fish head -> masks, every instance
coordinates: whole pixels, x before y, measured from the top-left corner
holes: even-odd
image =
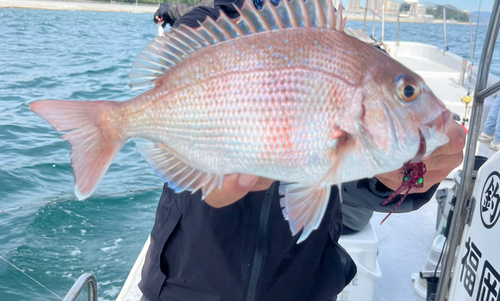
[[[398,62],[387,56],[383,61],[383,69],[381,64],[377,64],[376,72],[367,72],[363,84],[358,89],[358,93],[361,97],[361,108],[357,130],[363,148],[369,155],[379,170],[391,171],[401,167],[407,161],[417,162],[440,146],[448,142],[444,127],[451,114],[426,84],[421,77]]]

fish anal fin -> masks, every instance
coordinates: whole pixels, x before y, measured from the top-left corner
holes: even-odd
[[[282,211],[285,218],[289,223],[290,229],[294,236],[302,230],[302,232],[297,242],[297,244],[305,240],[311,233],[319,227],[325,213],[330,197],[330,186],[316,186],[312,187],[294,183],[281,183],[280,188],[280,194],[284,196],[279,200],[282,207]]]
[[[223,176],[208,173],[198,170],[186,163],[186,161],[172,150],[166,144],[159,142],[154,142],[142,139],[134,139],[140,152],[144,157],[153,167],[162,180],[168,183],[169,187],[173,189],[175,192],[190,191],[194,192],[203,188],[203,193],[205,197],[215,186],[222,184]]]

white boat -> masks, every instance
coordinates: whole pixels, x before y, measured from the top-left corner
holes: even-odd
[[[437,216],[439,202],[432,200],[423,208],[410,214],[395,214],[382,226],[378,225],[386,214],[375,213],[370,225],[357,234],[341,237],[340,242],[351,255],[358,265],[358,275],[344,290],[338,297],[338,301],[391,300],[425,300],[425,282],[417,276],[431,262],[437,245],[439,254],[444,242],[438,238],[436,229],[440,221]],[[433,91],[460,120],[469,130],[469,140],[464,165],[458,168],[441,184],[440,188],[447,188],[450,199],[455,192],[462,203],[472,192],[470,181],[474,153],[490,159],[479,172],[477,186],[483,186],[488,177],[482,170],[495,170],[499,173],[500,161],[500,152],[496,154],[483,143],[477,143],[478,134],[496,95],[492,94],[485,98],[480,95],[468,95],[467,86],[478,87],[482,90],[487,86],[493,86],[499,79],[491,74],[483,74],[484,66],[473,66],[470,61],[438,47],[421,43],[397,41],[383,41],[378,41],[358,30],[346,30],[347,33],[372,44],[379,44],[394,58],[421,76]],[[138,287],[141,276],[141,271],[149,244],[148,239],[134,265],[116,301],[140,301],[142,294]],[[451,268],[454,260],[448,260],[443,267],[437,300],[444,301],[447,295],[462,296],[456,274],[451,286],[453,290],[447,289],[451,279]],[[493,11],[490,35],[486,40],[483,56],[491,55],[495,38],[498,31],[498,13],[500,0],[496,0]],[[463,219],[457,218],[461,214],[456,214],[452,221],[452,231],[448,239],[454,240],[456,246],[461,240],[461,229],[464,225]],[[87,274],[81,277],[64,300],[70,300],[81,291],[92,276]],[[443,258],[455,253],[455,248],[448,245]],[[487,243],[487,237],[476,236],[475,244]],[[500,264],[500,260],[489,258],[488,267]],[[466,208],[458,202],[455,206],[455,213]],[[460,297],[460,300],[476,300],[475,296],[467,298]],[[482,113],[477,108],[484,98]],[[458,254],[463,254],[464,241]],[[486,263],[481,263],[478,269],[486,267]],[[457,174],[458,169],[463,169],[465,173]],[[474,288],[480,286],[479,279]],[[465,180],[459,181],[459,174]],[[475,105],[471,106],[473,97]],[[458,264],[454,270],[459,270]],[[477,288],[476,293],[481,290]]]

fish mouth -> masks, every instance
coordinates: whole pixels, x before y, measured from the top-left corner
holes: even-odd
[[[419,148],[414,158],[409,161],[409,163],[417,163],[421,161],[424,156],[425,156],[427,147],[426,140],[421,130],[420,129],[418,130],[420,139]]]
[[[451,112],[446,109],[433,120],[418,127],[418,132],[419,138],[418,142],[418,147],[414,147],[415,137],[403,142],[399,140],[398,128],[403,128],[402,124],[397,119],[391,118],[390,109],[386,106],[384,106],[391,133],[392,144],[394,145],[389,155],[378,148],[374,142],[367,128],[361,123],[357,124],[357,129],[363,148],[375,166],[380,170],[386,170],[388,171],[395,170],[401,167],[401,161],[393,158],[403,158],[403,162],[410,163],[415,163],[419,162],[425,157],[429,155],[438,147],[446,144],[449,140],[445,133],[445,125],[451,116]],[[414,155],[409,154],[407,147],[411,147],[411,151],[416,151]],[[411,142],[411,145],[406,145]]]
[[[420,141],[420,145],[416,155],[410,162],[414,163],[419,161],[414,161],[419,158],[421,159],[426,156],[430,155],[435,149],[449,142],[449,138],[445,135],[445,125],[451,117],[451,113],[447,108],[444,112],[432,121],[425,125],[419,128]],[[423,149],[421,148],[423,143]],[[421,154],[423,151],[423,155]]]

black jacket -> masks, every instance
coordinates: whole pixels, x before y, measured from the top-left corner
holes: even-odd
[[[151,242],[142,272],[142,280],[139,285],[145,296],[151,301],[170,300],[199,301],[222,300],[227,301],[250,300],[324,301],[335,300],[336,296],[352,279],[357,271],[354,263],[338,242],[342,225],[337,187],[332,187],[330,203],[319,227],[303,243],[297,244],[298,235],[292,238],[288,223],[283,217],[279,203],[278,183],[274,183],[269,190],[251,193],[235,203],[223,208],[214,209],[201,200],[201,192],[193,194],[186,192],[176,194],[165,185],[159,204],[151,237]],[[365,185],[367,180],[343,184],[343,199],[352,203],[356,202],[360,207],[390,211],[392,207],[379,207],[386,198],[373,195]],[[398,211],[409,211],[429,200],[436,187],[426,193],[409,195]]]
[[[223,208],[214,209],[201,200],[201,192],[193,194],[186,192],[176,194],[165,184],[157,211],[155,223],[151,235],[151,242],[142,272],[142,280],[139,285],[145,296],[151,301],[169,300],[204,301],[218,300],[225,301],[251,300],[274,301],[333,300],[352,279],[357,271],[354,262],[337,242],[342,228],[341,206],[337,187],[332,187],[331,198],[324,217],[319,227],[302,243],[296,244],[299,235],[292,238],[288,223],[283,217],[279,202],[278,183],[274,183],[267,191],[252,192],[233,204]],[[379,206],[387,198],[374,195],[369,184],[371,180],[361,180],[342,185],[344,202],[367,209],[388,212],[393,208]],[[230,0],[217,0],[214,8],[196,7],[178,20],[173,27],[185,24],[194,28],[208,16],[215,19],[219,16],[219,10],[224,10],[231,18],[238,15]],[[397,212],[404,212],[416,209],[429,200],[437,186],[425,193],[409,195]],[[238,0],[234,2],[241,7],[243,0]]]
[[[166,24],[173,26],[176,21],[189,11],[193,9],[193,7],[186,4],[178,2],[179,3],[165,3],[160,6],[154,15],[154,21],[156,24],[156,16],[160,16],[163,20],[162,27],[165,28]],[[201,0],[197,6],[203,6],[209,8],[214,8],[214,0]],[[203,18],[200,22],[201,22],[205,19]]]

